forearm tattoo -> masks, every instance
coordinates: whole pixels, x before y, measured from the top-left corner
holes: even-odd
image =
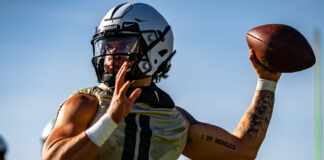
[[[258,90],[253,100],[252,105],[254,105],[254,107],[250,108],[246,113],[246,120],[241,122],[239,126],[238,131],[242,133],[243,134],[247,133],[250,137],[259,135],[260,131],[264,132],[265,133],[269,125],[272,114],[274,103],[274,93],[270,91],[262,90],[259,91]]]

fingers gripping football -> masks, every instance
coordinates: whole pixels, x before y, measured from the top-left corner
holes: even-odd
[[[113,120],[117,123],[121,121],[128,115],[131,110],[134,103],[141,93],[141,89],[139,88],[135,89],[129,97],[126,96],[127,89],[128,89],[130,85],[130,81],[124,82],[126,73],[127,71],[127,67],[128,63],[126,61],[119,70],[116,76],[115,89],[112,99],[111,103],[107,112]]]
[[[279,79],[281,75],[281,72],[277,72],[271,71],[270,70],[265,68],[264,66],[259,63],[253,50],[251,48],[249,57],[253,66],[256,71],[258,78],[260,78],[273,81],[277,82]]]

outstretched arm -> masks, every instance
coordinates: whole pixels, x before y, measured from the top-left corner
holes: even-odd
[[[256,90],[251,104],[232,133],[230,133],[219,127],[209,124],[199,122],[194,119],[189,113],[182,109],[178,108],[186,120],[189,127],[187,144],[183,152],[183,154],[192,159],[222,159],[226,160],[255,159],[260,146],[262,143],[266,134],[267,129],[269,125],[273,109],[274,101],[274,91],[266,90],[262,86]],[[281,73],[269,71],[259,64],[255,58],[253,51],[251,51],[250,58],[259,78],[266,79],[275,82],[277,82],[280,77]]]

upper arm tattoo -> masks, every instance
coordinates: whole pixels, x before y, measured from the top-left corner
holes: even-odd
[[[234,143],[224,140],[221,139],[213,136],[201,134],[201,135],[200,139],[206,141],[210,142],[211,143],[215,143],[223,146],[233,150],[236,150],[236,145]]]
[[[176,107],[177,110],[183,115],[185,119],[187,119],[191,126],[192,125],[194,124],[201,123],[195,119],[192,115],[185,110],[179,107]]]
[[[217,144],[226,147],[232,150],[236,150],[236,144],[227,140],[222,139],[217,136],[218,135],[213,135],[209,133],[202,133],[198,132],[200,133],[196,133],[200,136],[199,139],[201,143],[202,141]],[[209,124],[203,123],[196,120],[193,116],[183,109],[179,107],[176,108],[181,112],[185,119],[187,119],[190,125],[197,124],[198,124],[201,126],[210,126]],[[188,135],[187,145],[188,144],[192,142],[192,135]],[[212,127],[211,129],[212,131],[214,127]]]

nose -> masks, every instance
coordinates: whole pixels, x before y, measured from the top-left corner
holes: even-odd
[[[120,56],[116,55],[112,56],[107,56],[108,58],[109,63],[110,62],[114,59],[115,62],[117,62],[121,59]]]
[[[112,55],[115,53],[116,49],[117,48],[106,48],[107,52],[111,55],[108,56],[108,60],[110,61],[114,59],[114,60],[118,60],[119,58],[119,56],[117,55]]]

